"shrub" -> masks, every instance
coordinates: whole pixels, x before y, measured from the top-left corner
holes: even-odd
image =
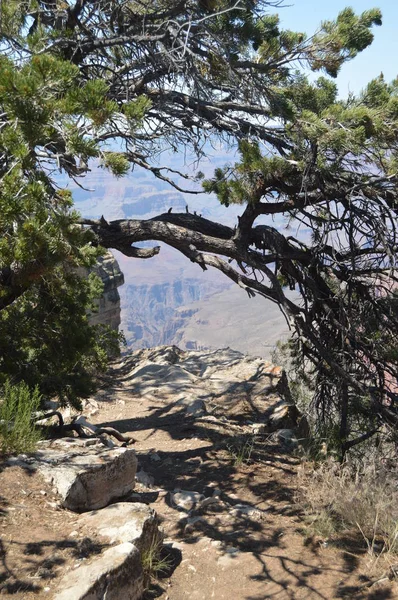
[[[32,390],[23,382],[13,386],[8,380],[3,387],[0,398],[0,453],[7,454],[26,452],[32,452],[40,438],[40,431],[34,424],[32,418],[33,414],[37,411],[40,405],[41,397],[37,387]]]

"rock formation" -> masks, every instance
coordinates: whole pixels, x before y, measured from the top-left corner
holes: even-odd
[[[104,292],[98,302],[98,312],[90,314],[90,323],[93,325],[102,324],[107,325],[113,329],[118,330],[121,320],[120,314],[121,312],[119,291],[116,289],[124,283],[124,277],[121,271],[118,263],[113,255],[109,252],[98,259],[97,266],[91,270],[100,277],[104,285]]]
[[[164,346],[130,352],[114,365],[114,375],[116,379],[122,377],[128,382],[129,390],[133,397],[148,399],[166,404],[172,403],[185,407],[187,416],[192,418],[227,419],[232,423],[252,423],[253,433],[273,433],[297,429],[297,433],[304,432],[306,419],[302,416],[292,400],[285,373],[282,368],[260,358],[248,356],[229,348],[220,349],[215,351],[184,351],[175,346]]]
[[[137,460],[134,450],[125,448],[107,448],[102,445],[99,439],[85,440],[76,440],[72,438],[60,440],[56,440],[49,448],[45,443],[45,447],[37,452],[34,464],[44,476],[57,490],[63,507],[78,513],[105,507],[112,501],[126,496],[134,488],[134,480],[137,468]]]
[[[187,323],[197,309],[186,309],[185,307],[193,302],[203,302],[216,292],[222,290],[223,282],[219,284],[193,278],[187,278],[177,279],[173,281],[156,283],[156,277],[152,285],[147,283],[127,284],[122,291],[123,312],[123,329],[128,344],[135,349],[173,343],[178,343],[184,332]]]

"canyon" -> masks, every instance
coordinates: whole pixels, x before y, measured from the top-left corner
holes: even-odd
[[[230,346],[244,353],[249,352],[269,359],[276,341],[288,335],[288,326],[282,314],[274,304],[260,297],[250,299],[245,292],[215,270],[203,271],[171,247],[162,245],[159,255],[148,260],[132,259],[114,251],[117,266],[111,267],[106,262],[100,266],[106,287],[104,297],[100,302],[101,319],[114,327],[119,317],[115,315],[120,310],[120,328],[124,334],[129,348],[136,349],[165,344],[176,344],[185,349],[203,349]],[[194,212],[231,226],[235,224],[243,208],[238,205],[227,208],[221,205],[214,196],[206,194],[193,195],[181,193],[138,167],[124,178],[116,178],[94,165],[86,180],[87,191],[65,181],[60,183],[71,186],[77,209],[86,217],[112,219],[134,218],[147,219],[171,209],[175,212]],[[211,157],[203,167],[206,175],[210,175],[215,167],[225,164],[226,156],[221,152]],[[109,268],[115,269],[113,284],[109,278]],[[281,230],[285,225],[282,220],[276,224]],[[171,158],[170,166],[176,168],[175,159]]]

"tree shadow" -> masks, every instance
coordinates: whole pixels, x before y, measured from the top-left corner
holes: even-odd
[[[59,574],[59,570],[69,559],[78,560],[84,560],[100,553],[110,545],[98,542],[88,537],[80,539],[47,540],[23,543],[14,541],[7,542],[8,551],[13,550],[13,555],[17,554],[21,563],[18,567],[18,571],[10,566],[7,556],[7,551],[4,543],[0,539],[0,592],[12,595],[31,592],[38,593],[48,581],[56,578]]]
[[[8,510],[7,509],[9,505],[9,503],[5,497],[1,496],[0,497],[0,518],[4,517],[8,514]]]

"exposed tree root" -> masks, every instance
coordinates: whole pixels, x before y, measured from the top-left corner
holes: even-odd
[[[123,434],[114,428],[109,426],[101,427],[97,427],[89,422],[83,417],[77,417],[73,419],[71,423],[65,423],[62,414],[58,411],[51,411],[35,419],[36,423],[56,416],[58,420],[58,424],[50,428],[51,437],[67,437],[72,432],[77,433],[78,437],[87,439],[100,438],[105,434],[113,437],[124,445],[126,446],[135,443],[136,441],[132,436],[128,436]]]

